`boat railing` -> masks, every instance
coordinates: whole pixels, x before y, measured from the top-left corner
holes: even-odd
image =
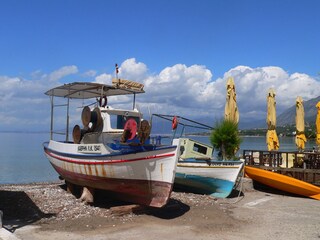
[[[165,124],[166,126],[165,128],[164,125],[160,124],[163,127],[162,131],[167,133],[171,131],[171,141],[176,138],[180,138],[186,135],[187,133],[187,129],[191,134],[195,129],[197,132],[200,130],[203,132],[207,133],[213,130],[213,127],[210,126],[191,119],[176,115],[158,114],[153,114],[152,113],[150,123],[151,121],[151,125],[156,119],[159,120],[159,124],[162,120],[170,124]]]
[[[55,104],[54,100],[54,96],[50,96],[51,108],[51,118],[50,123],[51,121],[50,128],[50,140],[53,140],[53,136],[54,134],[61,135],[65,135],[65,141],[68,142],[69,138],[69,108],[70,100],[68,97],[66,103],[60,104],[62,103],[56,104]],[[57,108],[66,108],[66,128],[64,132],[54,130],[54,110]]]
[[[120,79],[116,78],[118,79],[112,81],[112,85],[108,85],[104,84],[88,82],[75,82],[67,84],[62,85],[48,90],[45,94],[49,96],[51,101],[51,114],[50,135],[50,139],[53,140],[53,134],[57,134],[54,130],[54,111],[58,107],[66,107],[66,125],[65,134],[66,138],[65,141],[68,142],[69,134],[69,122],[70,118],[69,115],[70,99],[77,99],[82,101],[89,99],[96,99],[96,102],[94,104],[102,103],[102,99],[106,99],[110,96],[129,95],[133,95],[133,109],[135,109],[135,96],[140,93],[144,93],[143,84],[137,83],[132,81]],[[55,97],[66,100],[68,102],[62,104],[53,102]]]
[[[249,166],[253,166],[264,169],[269,170],[293,177],[316,185],[320,185],[320,152],[312,151],[276,151],[254,150],[243,150],[243,158],[245,161],[245,165]]]

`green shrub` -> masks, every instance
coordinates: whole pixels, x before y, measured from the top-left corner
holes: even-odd
[[[210,138],[210,140],[214,148],[219,151],[219,155],[223,160],[227,160],[236,159],[235,154],[239,148],[241,141],[238,130],[238,124],[234,123],[233,121],[227,120],[224,120],[217,122],[214,129],[211,133]]]

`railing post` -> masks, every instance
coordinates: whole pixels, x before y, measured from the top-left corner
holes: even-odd
[[[263,165],[263,152],[261,151],[259,151],[259,166]]]

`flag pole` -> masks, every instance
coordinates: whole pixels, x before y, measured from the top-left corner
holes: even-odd
[[[118,80],[118,84],[120,84],[120,81],[118,77],[119,70],[117,62],[115,65],[116,71],[115,70],[116,74],[116,79]]]

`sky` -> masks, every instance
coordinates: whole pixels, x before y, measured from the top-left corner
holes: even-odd
[[[212,122],[223,118],[224,107],[226,98],[226,79],[233,76],[235,82],[240,120],[239,124],[258,121],[266,118],[266,96],[269,89],[274,87],[276,94],[277,114],[294,105],[298,95],[305,101],[320,96],[320,17],[319,13],[320,1],[314,0],[164,0],[122,0],[115,1],[101,0],[55,0],[0,0],[0,131],[23,130],[29,131],[48,130],[50,123],[50,99],[43,93],[51,88],[66,83],[77,81],[99,82],[109,84],[115,76],[115,63],[119,64],[119,77],[139,82],[144,84],[146,93],[138,96],[137,101],[141,111],[146,112],[179,115],[196,119],[202,118]],[[129,102],[128,98],[116,99],[111,104],[122,107]],[[74,122],[80,122],[80,114],[77,109],[71,117]]]

